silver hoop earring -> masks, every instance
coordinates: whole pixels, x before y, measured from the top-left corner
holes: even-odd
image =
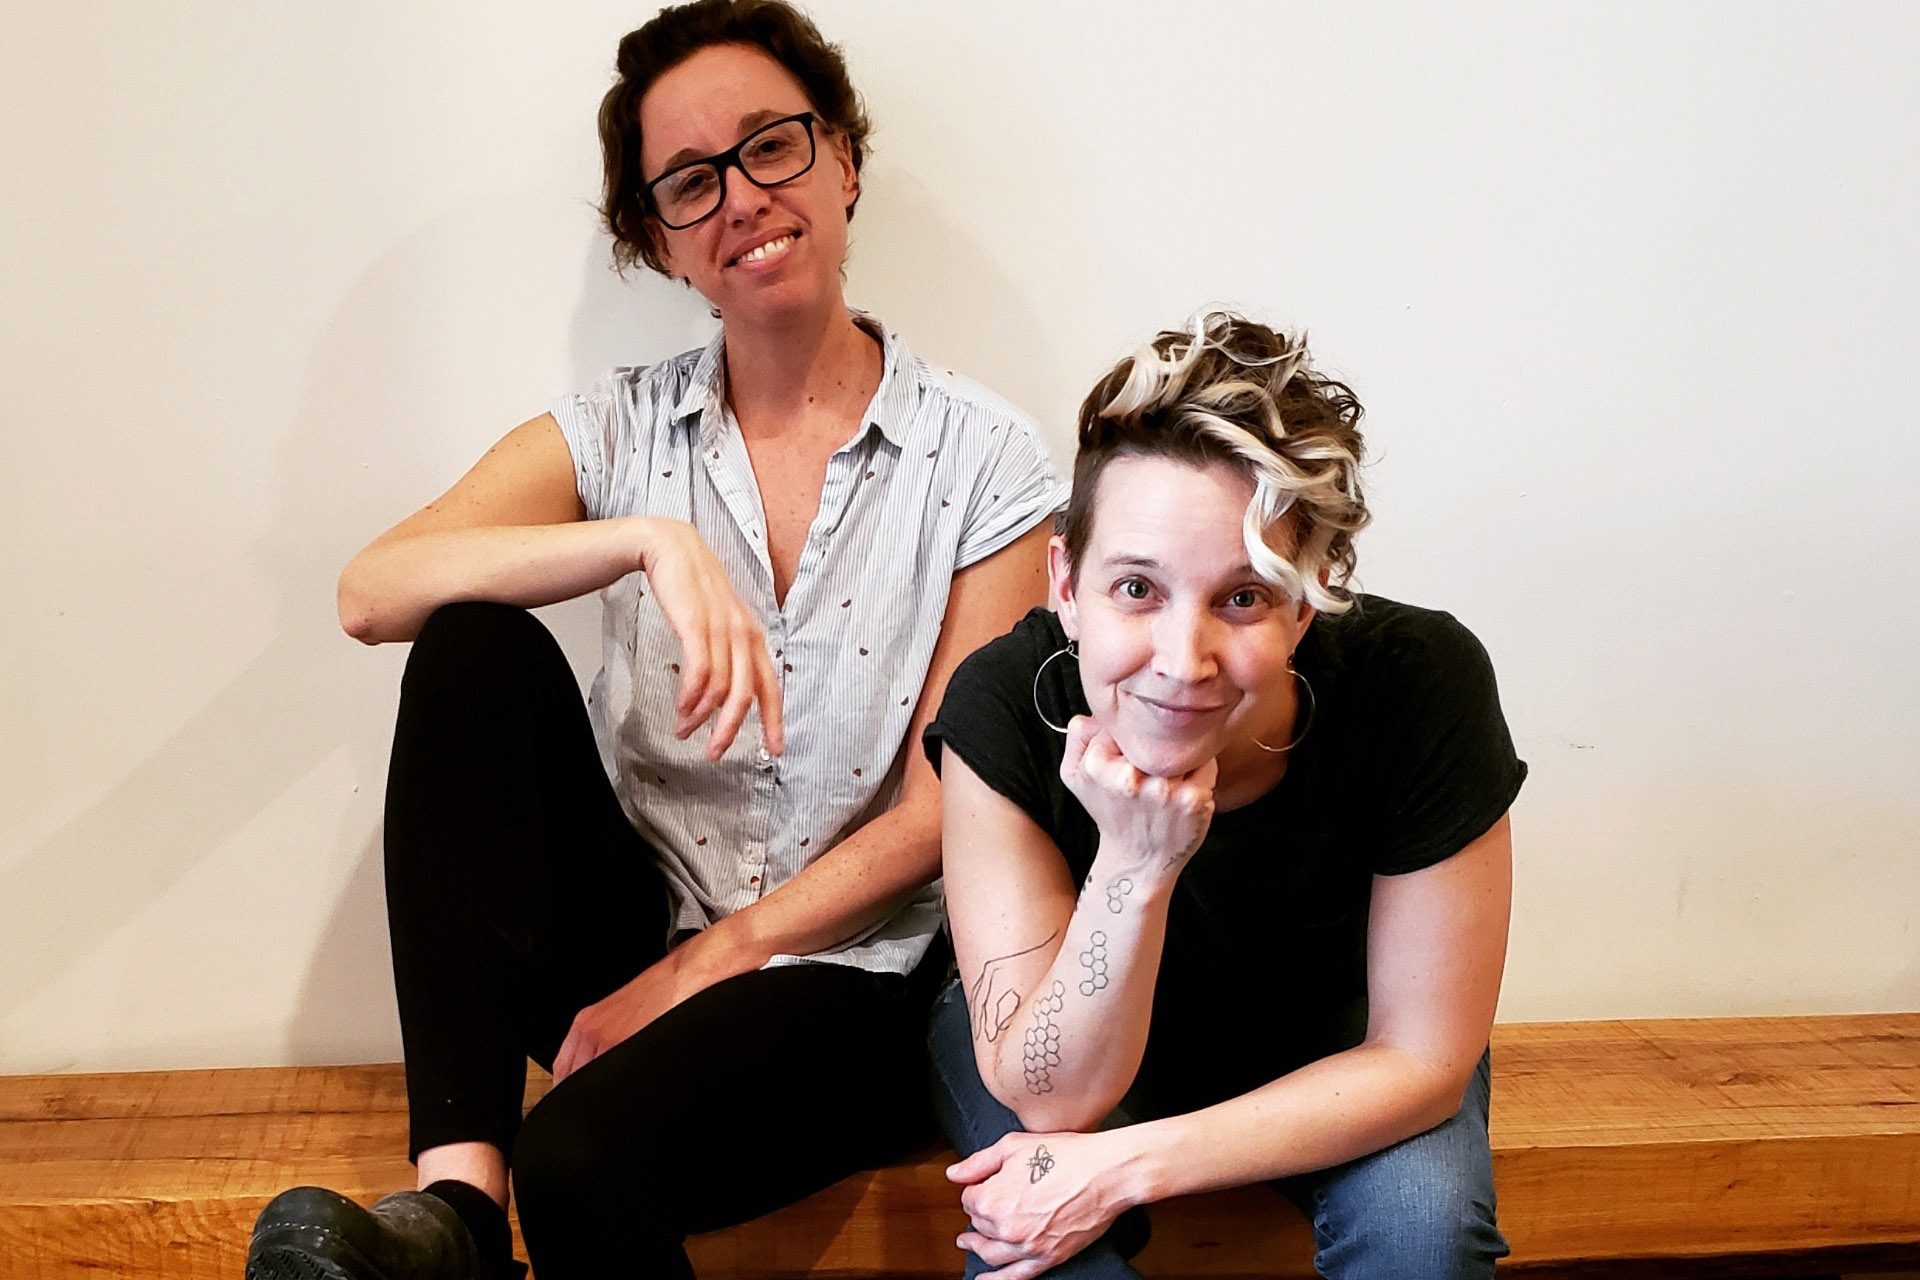
[[[1277,754],[1285,753],[1298,746],[1310,730],[1317,707],[1317,700],[1309,682],[1303,674],[1294,669],[1289,661],[1288,669],[1304,690],[1307,698],[1307,711],[1304,724],[1294,739],[1283,747],[1271,747],[1257,739],[1253,739],[1254,745],[1267,752]]]
[[[1067,728],[1053,723],[1040,706],[1039,687],[1041,677],[1049,664],[1064,654],[1078,661],[1077,641],[1070,640],[1067,645],[1049,655],[1040,665],[1036,672],[1033,683],[1033,702],[1037,715],[1046,726],[1056,732],[1065,735],[1069,732]]]

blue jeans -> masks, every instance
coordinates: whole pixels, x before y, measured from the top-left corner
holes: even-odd
[[[1495,1261],[1509,1251],[1497,1227],[1487,1122],[1490,1085],[1489,1061],[1483,1054],[1467,1089],[1459,1112],[1438,1127],[1350,1163],[1273,1183],[1312,1220],[1316,1244],[1315,1268],[1332,1280],[1456,1280],[1493,1276]],[[964,994],[958,981],[949,984],[936,1005],[929,1035],[937,1111],[948,1140],[964,1156],[1022,1128],[1017,1117],[986,1090],[977,1070]],[[1045,1274],[1064,1280],[1139,1280],[1139,1274],[1105,1238]],[[968,1253],[964,1273],[969,1280],[990,1268]]]

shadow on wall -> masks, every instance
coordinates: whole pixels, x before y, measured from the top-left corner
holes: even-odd
[[[1057,461],[1070,462],[1072,410],[1079,398],[1053,336],[1021,286],[986,248],[943,214],[923,182],[891,161],[878,160],[868,169],[869,185],[854,224],[849,276],[854,303],[873,312],[928,361],[978,381],[1040,421]]]
[[[396,449],[392,432],[432,430],[465,357],[454,333],[499,343],[511,325],[447,315],[448,277],[464,269],[449,244],[474,245],[477,219],[508,217],[498,211],[444,218],[405,237],[368,268],[344,297],[314,351],[282,447],[274,517],[253,551],[263,579],[273,585],[275,627],[271,641],[144,761],[58,833],[0,872],[0,925],[14,961],[0,971],[0,1018],[65,976],[329,758],[344,751],[362,791],[323,855],[348,872],[306,968],[285,1043],[292,1062],[324,1062],[390,1056],[397,1045],[376,812],[384,777],[400,654],[369,654],[339,632],[332,605],[337,570],[365,539],[434,494],[512,421]],[[931,359],[948,363],[1039,415],[1062,383],[1054,346],[1020,290],[993,258],[941,216],[921,184],[898,169],[878,168],[854,234],[858,297]],[[713,325],[700,298],[649,273],[612,274],[605,239],[595,236],[587,249],[567,340],[573,385],[589,387],[609,366],[653,360],[704,342]],[[597,665],[598,604],[591,598],[543,611],[583,678]],[[104,849],[141,850],[109,876],[86,875]],[[284,908],[293,929],[314,914],[315,903]],[[289,833],[289,847],[314,848],[314,832]],[[282,907],[262,900],[247,908],[269,913]],[[128,1044],[130,1057],[157,1047]],[[937,274],[921,269],[938,252]]]
[[[311,1063],[393,1056],[398,1040],[385,909],[382,846],[378,829],[362,840],[361,854],[308,967],[289,1034],[289,1053],[294,1062]],[[596,234],[584,258],[579,298],[569,329],[570,388],[589,389],[614,365],[650,363],[705,339],[705,310],[696,299],[655,276],[632,274],[624,281],[612,271],[609,241]],[[600,608],[596,595],[539,610],[542,619],[557,636],[583,686],[599,666]],[[308,460],[298,456],[300,444],[324,438],[335,415],[355,416],[347,407],[321,404],[316,394],[302,411],[288,474],[298,475]],[[350,386],[363,354],[357,344],[319,354],[312,384],[317,390]],[[373,286],[371,275],[354,297],[364,298],[369,314],[362,317],[351,300],[333,330],[350,333],[389,314],[388,290]],[[392,725],[388,719],[355,728],[376,748],[377,756],[356,763],[358,776],[383,778]],[[398,518],[434,485],[428,480],[411,488],[383,484],[381,501],[390,504],[392,515],[376,515],[372,525]],[[414,273],[388,257],[382,268],[403,280]],[[425,254],[432,233],[422,233],[406,242]],[[386,693],[389,704],[398,699],[395,687]]]
[[[448,266],[447,238],[473,233],[465,215],[422,227],[374,262],[346,295],[314,351],[282,449],[275,515],[254,549],[262,580],[273,584],[275,629],[271,641],[148,757],[63,829],[0,871],[0,933],[9,938],[10,963],[0,969],[0,1019],[9,1015],[92,956],[115,934],[324,761],[344,749],[363,793],[326,856],[353,869],[308,967],[286,1043],[296,1062],[338,1061],[393,1052],[396,1042],[377,825],[367,821],[383,784],[400,655],[371,655],[340,632],[332,607],[338,569],[365,539],[436,493],[512,421],[473,442],[397,450],[391,433],[434,418],[427,410],[458,370],[426,367],[446,318],[434,308]],[[594,241],[576,328],[615,333],[637,361],[674,349],[700,314],[662,286],[620,283],[606,268],[606,244]],[[562,608],[559,630],[577,662],[597,646],[597,624]],[[115,862],[112,875],[92,874],[103,850],[140,851]],[[288,908],[289,923],[298,925],[311,903]],[[289,840],[311,848],[314,836],[303,831]]]
[[[1032,412],[1060,380],[1053,347],[1013,283],[986,252],[941,218],[920,183],[896,171],[886,175],[857,225],[856,260],[878,263],[870,306],[918,349],[950,361]],[[385,917],[381,847],[377,831],[361,840],[359,858],[307,971],[288,1045],[293,1062],[364,1060],[397,1042]],[[587,389],[616,366],[651,362],[707,342],[716,324],[698,294],[643,269],[616,276],[605,237],[596,236],[583,262],[579,298],[568,330],[572,386]],[[328,439],[332,421],[367,421],[365,407],[320,402],[328,389],[351,388],[353,371],[364,368],[368,343],[354,342],[321,353],[289,461],[288,475],[303,475],[320,460],[301,456],[300,446]],[[543,620],[555,631],[583,685],[599,666],[600,605],[595,596],[541,610]],[[392,290],[368,280],[344,309],[333,331],[354,334],[394,311]],[[356,776],[382,777],[390,724],[348,726],[378,757],[356,761]],[[382,485],[382,500],[402,512],[431,481]],[[941,247],[941,290],[926,288],[928,276],[913,267],[936,244]],[[391,259],[405,254],[403,245],[381,270],[405,281],[414,273]],[[969,287],[965,306],[957,306],[946,291],[961,280]],[[968,323],[968,316],[994,316],[992,324]],[[343,833],[342,846],[351,847],[356,833]],[[368,527],[390,518],[383,511]]]

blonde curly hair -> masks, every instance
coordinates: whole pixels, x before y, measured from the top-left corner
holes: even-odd
[[[1365,447],[1358,427],[1364,409],[1348,386],[1312,370],[1304,333],[1294,338],[1225,309],[1198,312],[1183,329],[1165,331],[1117,364],[1094,388],[1081,406],[1072,497],[1057,526],[1075,574],[1090,536],[1101,471],[1118,456],[1159,456],[1198,466],[1221,463],[1250,478],[1255,490],[1243,522],[1250,565],[1260,577],[1324,613],[1339,614],[1352,606],[1353,537],[1370,521],[1359,479]]]

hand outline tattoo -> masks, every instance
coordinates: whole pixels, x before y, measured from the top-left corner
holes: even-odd
[[[1060,935],[1057,930],[1041,942],[1020,951],[992,959],[984,963],[972,987],[970,1009],[975,1038],[993,1043],[1010,1024],[1018,1012],[1022,998],[1019,992],[1000,985],[1006,963],[1046,946]]]

